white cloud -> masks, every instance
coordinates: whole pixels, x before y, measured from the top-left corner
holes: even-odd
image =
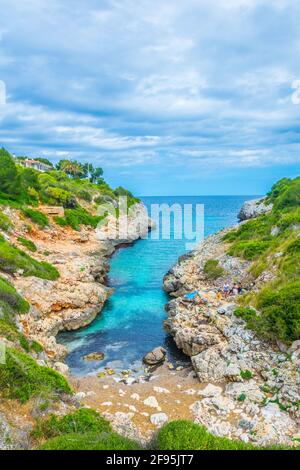
[[[218,163],[219,169],[238,166],[248,168],[299,161],[300,152],[293,146],[299,139],[300,106],[292,105],[292,81],[300,79],[299,59],[300,35],[297,20],[300,14],[300,4],[291,0],[185,0],[139,0],[93,0],[68,2],[64,0],[30,0],[23,2],[1,1],[0,30],[0,80],[5,80],[8,94],[7,106],[1,116],[0,138],[16,152],[41,153],[58,158],[66,155],[103,160],[106,166],[133,168],[138,164],[145,174],[155,165],[157,170],[171,174],[173,166],[188,165],[191,173]]]

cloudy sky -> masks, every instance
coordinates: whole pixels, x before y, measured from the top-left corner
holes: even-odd
[[[19,155],[44,156],[54,161],[64,158],[87,160],[103,166],[108,181],[114,186],[122,184],[140,195],[207,194],[263,194],[275,180],[284,176],[297,176],[300,165],[300,95],[295,87],[300,86],[300,2],[296,0],[15,0],[0,0],[0,96],[6,86],[6,104],[0,99],[0,145]]]

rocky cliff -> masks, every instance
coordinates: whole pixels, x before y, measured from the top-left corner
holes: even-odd
[[[257,217],[260,215],[270,212],[272,209],[273,205],[267,202],[265,198],[261,198],[259,199],[251,200],[244,203],[238,215],[238,219],[241,221],[246,220]]]
[[[246,441],[251,440],[263,444],[267,442],[279,443],[290,442],[299,437],[300,414],[299,410],[300,386],[300,341],[295,341],[283,351],[247,328],[244,321],[233,314],[238,306],[238,296],[231,296],[226,299],[217,297],[218,289],[227,283],[232,287],[238,280],[247,291],[260,289],[270,279],[271,273],[266,270],[255,281],[249,272],[252,262],[239,257],[229,256],[228,251],[228,244],[222,240],[229,230],[207,237],[195,252],[181,258],[165,277],[164,288],[173,299],[166,305],[167,317],[165,327],[172,335],[178,347],[191,357],[192,364],[200,382],[207,384],[203,398],[193,405],[194,420],[203,424],[215,434],[241,438]],[[212,259],[216,261],[221,270],[220,275],[213,280],[209,278],[205,268],[207,261]],[[187,301],[183,294],[196,290],[200,292],[202,299],[200,303]]]
[[[137,208],[133,214],[128,220],[128,231],[126,237],[115,234],[115,239],[109,231],[104,238],[99,240],[99,234],[96,229],[85,227],[78,232],[67,227],[63,228],[55,224],[41,230],[36,226],[30,234],[30,239],[35,245],[37,249],[34,257],[39,261],[46,261],[57,268],[60,275],[58,279],[53,281],[30,276],[24,277],[21,271],[17,272],[12,276],[7,276],[14,286],[30,304],[30,312],[18,316],[18,323],[21,331],[30,339],[36,340],[44,347],[47,358],[52,361],[60,361],[65,355],[67,351],[62,345],[57,344],[55,337],[60,331],[78,329],[91,323],[100,312],[111,293],[111,289],[106,287],[106,277],[109,266],[109,258],[119,244],[131,243],[145,235],[152,225],[142,204],[137,204]],[[18,211],[9,209],[9,216],[14,225],[14,231],[7,236],[11,243],[18,245],[20,236],[25,236],[29,239],[24,223]]]

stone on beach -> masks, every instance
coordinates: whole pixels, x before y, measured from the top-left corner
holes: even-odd
[[[88,354],[83,357],[84,360],[87,361],[101,361],[103,360],[105,356],[103,352],[94,352],[89,354]]]
[[[151,423],[158,427],[160,427],[164,425],[168,420],[168,416],[164,413],[158,413],[150,416],[150,419]]]
[[[162,347],[156,347],[151,351],[144,356],[143,360],[145,364],[152,366],[156,365],[161,364],[163,363],[166,357],[166,350]]]

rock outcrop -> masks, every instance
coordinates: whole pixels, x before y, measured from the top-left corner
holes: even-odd
[[[145,238],[150,230],[152,230],[155,226],[154,221],[149,218],[146,207],[143,204],[139,203],[129,208],[129,212],[124,214],[120,213],[118,220],[113,215],[107,216],[107,225],[97,228],[97,239],[104,241],[109,241],[114,246],[122,244],[129,244],[141,238]]]
[[[161,347],[157,347],[145,355],[143,359],[143,362],[148,365],[153,366],[163,363],[166,357],[166,351],[165,349]]]
[[[225,281],[231,285],[238,280],[245,286],[249,284],[248,274],[249,262],[226,255],[227,246],[222,239],[224,231],[207,238],[191,256],[183,258],[169,271],[164,280],[165,290],[174,298],[166,305],[167,319],[164,326],[173,337],[177,346],[186,354],[191,357],[191,361],[200,382],[210,384],[207,392],[202,392],[203,399],[193,405],[194,420],[203,424],[211,431],[218,435],[254,441],[261,444],[272,443],[291,443],[294,436],[299,432],[300,414],[298,405],[300,398],[300,346],[297,342],[284,354],[246,328],[244,322],[234,315],[235,305],[235,298],[231,297],[227,300],[217,298],[217,290]],[[209,281],[202,270],[206,260],[212,258],[217,259],[224,270],[222,277],[214,281]],[[183,293],[198,290],[204,300],[200,305],[187,302]]]
[[[18,326],[28,338],[38,341],[44,347],[47,357],[51,361],[61,361],[67,352],[66,348],[56,342],[55,337],[61,331],[78,329],[90,324],[101,311],[112,290],[106,286],[106,278],[109,267],[108,259],[119,244],[130,243],[145,235],[152,228],[152,224],[143,205],[138,203],[131,212],[127,222],[128,229],[126,237],[111,234],[103,239],[99,239],[99,231],[86,227],[77,232],[69,228],[63,228],[53,225],[43,230],[33,229],[31,237],[38,249],[34,257],[40,261],[46,261],[56,267],[60,274],[59,280],[51,281],[33,277],[24,277],[21,272],[15,274],[11,280],[13,284],[29,303],[31,307],[29,313],[18,318]],[[17,211],[11,211],[10,216],[14,223],[15,230],[10,236],[10,241],[18,244],[18,237],[24,233],[24,224]]]
[[[238,220],[242,221],[257,217],[260,215],[267,213],[271,211],[273,206],[272,204],[267,204],[265,198],[260,198],[262,199],[250,200],[245,202],[242,206],[240,211],[238,215]]]

